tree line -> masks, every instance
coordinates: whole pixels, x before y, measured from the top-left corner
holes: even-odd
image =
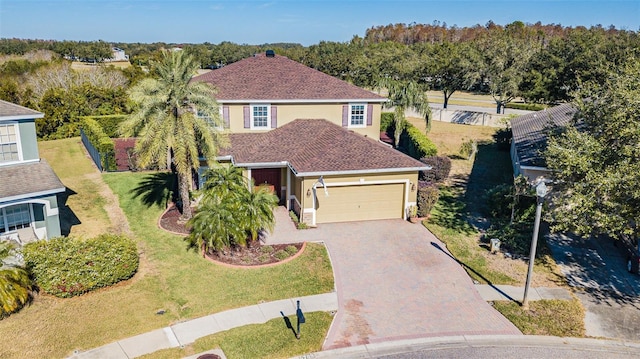
[[[74,127],[57,131],[75,116],[126,113],[132,110],[126,106],[126,90],[138,81],[152,73],[154,64],[160,63],[161,49],[179,48],[193,57],[199,68],[215,69],[269,49],[323,72],[365,88],[375,89],[386,80],[417,84],[421,89],[442,91],[445,109],[451,95],[457,91],[471,91],[492,95],[499,113],[515,98],[522,98],[525,102],[549,105],[569,101],[584,83],[604,83],[609,73],[614,72],[639,53],[640,39],[637,32],[599,26],[587,27],[565,27],[558,25],[527,24],[517,21],[503,26],[492,23],[461,28],[437,22],[430,24],[393,24],[368,28],[364,37],[355,36],[348,42],[323,41],[307,47],[293,43],[279,43],[255,45],[237,44],[225,41],[218,44],[120,43],[11,39],[0,39],[0,81],[0,98],[40,110],[47,115],[41,122],[38,133],[41,138],[63,137],[74,133]],[[101,67],[102,76],[126,79],[97,84],[65,67],[65,58],[91,58],[99,62],[110,57],[111,46],[123,49],[129,55],[132,66],[125,69]],[[49,53],[49,59],[34,57],[36,53]]]

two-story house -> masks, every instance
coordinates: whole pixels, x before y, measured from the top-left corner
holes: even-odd
[[[58,208],[57,194],[65,191],[65,187],[47,163],[40,159],[36,137],[35,119],[42,118],[45,114],[14,104],[0,100],[0,239],[10,239],[23,243],[39,239],[47,239],[61,235]]]
[[[192,80],[210,83],[218,89],[216,98],[219,103],[224,126],[228,130],[231,146],[220,151],[219,161],[229,161],[245,170],[246,177],[253,179],[256,185],[265,184],[272,187],[283,205],[297,213],[304,222],[314,226],[320,223],[397,218],[406,218],[408,208],[416,204],[418,171],[430,169],[421,162],[409,157],[379,141],[381,108],[386,98],[313,69],[282,56],[267,51],[196,77]]]

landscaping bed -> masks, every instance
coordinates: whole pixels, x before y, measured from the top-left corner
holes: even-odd
[[[207,254],[207,257],[215,261],[237,266],[251,266],[264,265],[276,263],[283,261],[297,254],[303,247],[303,243],[285,244],[263,245],[256,241],[251,243],[248,243],[246,247],[236,246],[229,251],[221,252],[216,252],[212,254]]]

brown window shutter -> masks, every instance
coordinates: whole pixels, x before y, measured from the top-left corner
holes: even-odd
[[[223,106],[223,118],[224,128],[230,128],[230,123],[229,110],[229,106]]]
[[[244,118],[244,128],[250,128],[250,106],[244,106],[243,110]]]
[[[343,105],[342,118],[342,126],[344,127],[348,127],[349,111],[349,105]]]
[[[271,109],[271,128],[277,128],[277,106],[273,106],[272,104]]]
[[[367,120],[366,125],[368,126],[372,126],[373,114],[373,106],[372,104],[368,104],[367,107]]]

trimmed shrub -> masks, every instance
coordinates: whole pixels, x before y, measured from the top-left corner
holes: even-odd
[[[506,151],[510,150],[511,142],[513,137],[511,128],[501,128],[494,133],[493,137],[499,150]]]
[[[504,106],[507,108],[525,110],[534,111],[538,111],[543,110],[548,107],[547,106],[542,104],[528,103],[509,103]]]
[[[298,251],[297,247],[292,245],[290,245],[286,247],[285,250],[287,252],[291,255],[293,255],[297,253]]]
[[[114,142],[103,130],[100,124],[92,118],[83,116],[81,125],[82,129],[89,140],[101,154],[102,167],[107,171],[116,169],[115,156],[115,147]]]
[[[400,137],[400,147],[410,156],[416,159],[433,156],[437,155],[437,147],[429,140],[427,136],[414,126],[409,124]]]
[[[91,119],[95,121],[99,124],[102,129],[103,133],[107,136],[111,138],[119,138],[119,128],[120,124],[127,119],[127,115],[103,115],[101,116],[85,116],[82,118],[83,120],[86,118]]]
[[[507,184],[501,184],[489,189],[485,193],[485,202],[488,213],[492,218],[509,218],[511,214],[511,209],[513,205],[513,194],[514,190],[513,185]]]
[[[439,197],[439,189],[434,184],[429,186],[425,186],[418,189],[417,197],[417,213],[418,217],[427,217],[437,202]]]
[[[290,257],[290,255],[287,251],[283,250],[281,250],[274,253],[274,257],[281,261],[285,259]]]
[[[274,248],[273,247],[269,245],[265,245],[260,248],[260,251],[263,253],[272,253],[274,252]]]
[[[422,181],[432,182],[435,183],[439,183],[447,179],[449,175],[451,168],[451,161],[448,157],[444,156],[434,156],[430,157],[421,158],[420,161],[432,167],[432,170],[426,171],[421,171],[418,178]]]
[[[48,241],[40,241],[28,244],[23,249],[23,254],[26,266],[31,272],[38,287],[47,293],[60,297],[66,298],[83,294],[96,289],[109,286],[132,277],[137,271],[139,260],[135,242],[127,237],[110,234],[105,234],[89,239],[78,239],[70,237],[61,237],[52,239]]]

